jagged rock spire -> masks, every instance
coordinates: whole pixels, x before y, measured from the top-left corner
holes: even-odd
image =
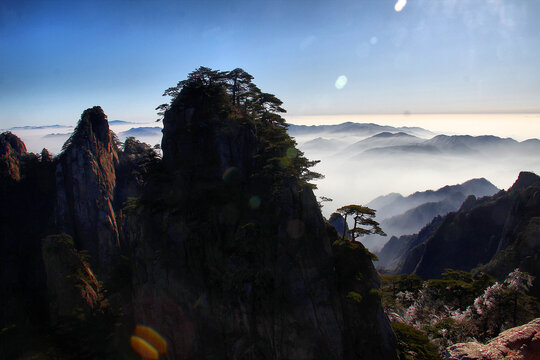
[[[101,107],[97,106],[84,111],[78,124],[72,136],[64,146],[64,151],[61,155],[56,174],[57,184],[57,207],[56,216],[61,230],[73,236],[77,248],[87,250],[91,256],[90,261],[98,274],[107,274],[119,249],[119,236],[113,208],[113,193],[116,181],[115,172],[115,165],[118,161],[117,149],[109,129],[107,118]]]

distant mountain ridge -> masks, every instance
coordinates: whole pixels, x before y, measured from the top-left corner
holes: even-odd
[[[119,133],[120,138],[121,137],[127,137],[132,136],[138,138],[136,137],[145,136],[161,136],[162,131],[162,127],[139,127],[137,128],[131,128],[128,130]]]
[[[288,133],[292,136],[296,136],[309,135],[317,137],[318,136],[324,136],[323,134],[343,134],[369,137],[384,132],[402,132],[419,137],[430,138],[435,135],[433,132],[419,127],[397,127],[374,124],[375,123],[363,123],[345,122],[345,123],[334,125],[301,125],[289,124]]]
[[[495,136],[487,135],[481,136],[459,135],[438,135],[430,139],[401,144],[390,144],[387,146],[373,147],[363,151],[367,155],[411,154],[454,155],[473,155],[498,156],[505,155],[510,152],[526,153],[532,151],[540,151],[540,140],[536,139],[530,139],[520,142],[510,138],[502,138]]]
[[[10,128],[10,130],[26,130],[45,129],[50,129],[69,128],[73,128],[73,126],[55,124],[53,125],[40,125],[34,126],[30,125],[24,126],[19,126]]]
[[[430,190],[414,193],[406,197],[396,193],[380,196],[369,202],[367,206],[377,211],[377,220],[392,242],[392,237],[400,238],[400,236],[418,233],[422,228],[431,222],[434,217],[444,215],[459,208],[465,199],[470,195],[481,197],[495,194],[500,190],[484,178],[469,180],[461,184],[444,186],[436,190]],[[380,243],[382,239],[372,236],[365,236],[361,241],[367,246],[375,247],[372,243]],[[378,266],[385,268],[389,265],[384,262],[385,256],[382,256]],[[377,251],[383,251],[385,245]],[[387,258],[395,255],[386,255]],[[386,252],[390,251],[387,247]]]
[[[480,266],[479,270],[501,277],[518,267],[523,271],[527,271],[536,277],[540,276],[540,242],[537,237],[540,232],[540,177],[531,172],[521,172],[513,186],[506,191],[501,191],[492,196],[478,199],[470,195],[459,210],[434,220],[418,234],[398,239],[394,238],[387,245],[404,252],[399,259],[390,259],[394,264],[398,263],[395,273],[414,273],[424,278],[437,278],[445,268],[449,268],[469,271]],[[540,287],[537,280],[534,285],[535,293],[540,294]],[[386,252],[383,247],[381,254]]]
[[[366,205],[377,210],[377,218],[381,221],[403,213],[416,207],[428,203],[445,201],[459,202],[458,207],[466,196],[472,194],[478,197],[494,194],[500,190],[485,178],[478,178],[469,180],[461,184],[451,185],[447,185],[436,190],[419,191],[405,197],[400,194],[393,193],[377,197]],[[461,196],[462,200],[452,200],[456,196]]]
[[[300,139],[300,148],[305,151],[323,155],[325,153],[361,161],[366,158],[392,156],[404,156],[411,157],[423,155],[428,156],[436,156],[447,155],[460,157],[474,155],[490,157],[494,156],[507,157],[515,153],[527,155],[534,151],[540,152],[540,139],[530,139],[522,141],[490,135],[473,136],[469,135],[438,135],[428,130],[418,127],[397,127],[381,125],[370,123],[359,123],[347,122],[336,125],[298,125],[290,124],[288,130],[289,134]]]

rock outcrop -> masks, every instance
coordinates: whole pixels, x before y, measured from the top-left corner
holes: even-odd
[[[448,348],[445,355],[446,360],[540,360],[540,319],[535,319],[527,324],[504,331],[498,336],[485,344],[474,342],[456,344]]]
[[[16,180],[20,180],[20,161],[23,155],[27,153],[26,145],[15,135],[10,132],[5,132],[0,134],[0,176],[4,177],[6,176]]]
[[[372,264],[372,255],[360,243],[340,242],[334,228],[324,220],[310,184],[312,163],[303,157],[286,131],[279,100],[248,83],[252,77],[246,72],[243,85],[224,83],[223,74],[202,67],[184,84],[164,116],[163,161],[147,146],[131,140],[120,151],[101,107],[87,109],[61,154],[53,160],[48,156],[24,156],[20,181],[10,180],[1,200],[16,210],[7,217],[12,223],[1,223],[0,264],[2,287],[0,294],[0,323],[18,340],[34,335],[37,341],[23,349],[15,343],[0,348],[7,357],[44,356],[44,351],[61,360],[73,358],[102,359],[132,358],[136,355],[129,347],[133,325],[141,324],[160,334],[167,341],[167,359],[195,359],[397,359],[396,339],[380,303],[380,279]],[[25,226],[25,214],[36,221],[37,227]],[[30,309],[42,317],[26,316]]]
[[[338,239],[335,231],[325,223],[311,188],[288,174],[287,168],[297,153],[282,127],[253,121],[224,111],[210,110],[200,104],[226,102],[218,90],[216,98],[204,98],[213,88],[200,90],[196,87],[180,94],[165,114],[162,146],[164,164],[168,175],[149,183],[140,199],[129,211],[127,228],[131,248],[137,249],[133,263],[133,315],[135,322],[149,325],[169,340],[168,357],[191,359],[290,359],[396,359],[395,338],[377,295],[379,280],[368,253],[359,243],[352,251],[355,256],[336,256],[337,248],[347,255],[347,246],[333,248],[332,243]],[[352,266],[355,270],[352,275],[347,270]]]
[[[90,262],[98,275],[106,275],[111,269],[115,257],[119,252],[119,235],[113,206],[115,182],[115,167],[118,161],[117,148],[109,129],[106,116],[101,108],[96,106],[84,112],[72,136],[64,146],[64,152],[60,155],[56,173],[57,185],[57,213],[58,232],[63,232],[73,236],[76,248],[88,250],[90,257]]]
[[[8,132],[0,135],[0,303],[0,329],[15,325],[40,324],[47,320],[46,290],[41,252],[41,239],[52,230],[54,201],[55,196],[54,167],[50,159],[42,160],[35,154],[27,153],[25,144],[16,136]]]
[[[345,221],[342,215],[338,213],[332,213],[329,219],[328,220],[330,224],[334,227],[337,233],[341,238],[345,232],[346,236],[347,235],[349,230],[348,225]]]

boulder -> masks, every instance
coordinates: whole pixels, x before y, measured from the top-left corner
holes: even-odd
[[[445,355],[446,360],[540,360],[540,317],[526,324],[504,331],[498,336],[485,344],[474,342],[456,344],[448,348]]]

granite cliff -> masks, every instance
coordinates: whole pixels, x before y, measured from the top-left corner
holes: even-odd
[[[218,89],[207,88],[205,93],[192,84],[184,87],[165,114],[162,146],[164,169],[169,175],[162,179],[151,180],[139,200],[133,203],[128,218],[130,247],[137,250],[133,258],[134,316],[136,322],[148,324],[171,339],[170,355],[175,358],[288,359],[348,359],[395,358],[395,339],[376,293],[379,280],[366,250],[360,246],[336,242],[337,234],[323,219],[310,186],[295,175],[294,163],[304,160],[286,133],[284,125],[260,121],[255,114],[236,114],[227,106],[210,111],[199,104],[210,102],[216,104],[227,103]],[[345,261],[355,261],[353,276],[347,272]],[[206,98],[209,90],[214,90],[215,99]]]
[[[90,260],[97,270],[99,275],[105,276],[111,269],[115,258],[119,253],[119,236],[115,213],[113,209],[114,191],[116,178],[115,173],[115,167],[118,161],[117,148],[110,133],[106,116],[101,108],[96,106],[84,112],[70,139],[65,143],[63,152],[59,157],[56,173],[57,191],[57,198],[56,215],[58,232],[69,234],[73,237],[77,248],[87,250],[90,255]]]
[[[10,174],[1,198],[16,210],[8,219],[13,223],[2,222],[2,303],[2,353],[13,359],[37,356],[70,359],[134,358],[137,354],[129,346],[135,324],[151,327],[166,341],[166,357],[172,359],[396,359],[396,340],[380,303],[379,280],[368,251],[360,244],[338,241],[338,235],[322,216],[309,181],[318,175],[308,169],[312,165],[295,146],[279,113],[284,111],[277,97],[260,91],[251,81],[252,77],[239,68],[226,73],[200,68],[168,93],[174,97],[164,113],[163,160],[151,148],[132,139],[119,148],[101,107],[86,109],[62,153],[54,159],[32,155],[23,159],[19,179]],[[40,228],[23,227],[26,214],[39,218]],[[23,194],[28,187],[46,179],[40,190]],[[32,210],[30,204],[33,200],[39,205]],[[18,290],[18,280],[26,284]]]

